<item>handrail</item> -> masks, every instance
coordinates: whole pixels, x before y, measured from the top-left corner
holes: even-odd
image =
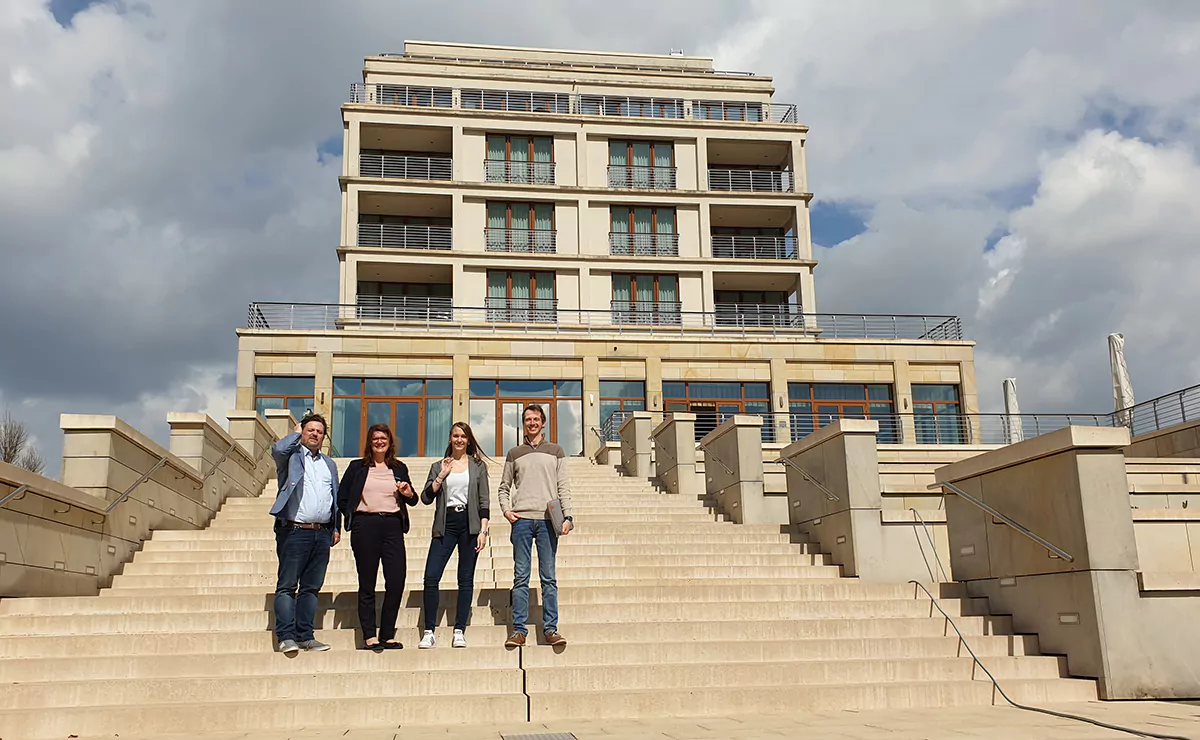
[[[929,542],[939,569],[945,582],[949,582],[952,580],[949,576],[938,554],[936,545],[931,533],[928,525],[915,507],[909,507],[918,521],[921,525]],[[928,559],[924,557],[924,552],[922,547],[922,555],[932,578],[936,579],[928,563]]]
[[[807,480],[823,492],[829,501],[838,501],[841,499],[801,467],[790,459],[782,457],[775,461],[777,464],[785,464],[790,465],[795,469]]]
[[[735,471],[727,465],[706,445],[702,443],[698,443],[698,447],[704,452],[706,456],[711,456],[713,460],[722,466],[728,474],[733,475]]]
[[[214,474],[219,466],[227,459],[234,448],[238,446],[235,440],[212,466],[207,473],[202,476],[200,483],[200,487],[203,487],[204,483]]]
[[[1074,562],[1075,558],[1071,555],[1028,529],[1011,518],[972,496],[950,482],[941,482],[928,485],[927,489],[945,488],[1001,521],[1057,556],[1068,562]]]
[[[168,456],[164,454],[152,468],[145,473],[117,498],[104,509],[105,514],[111,513],[113,509],[127,498],[139,486],[147,480],[156,472],[168,462]]]
[[[2,499],[0,499],[0,507],[2,507],[10,501],[18,497],[30,488],[30,484],[24,484],[15,489]]]
[[[606,444],[607,441],[599,428],[593,425],[588,427],[598,438],[602,444]]]

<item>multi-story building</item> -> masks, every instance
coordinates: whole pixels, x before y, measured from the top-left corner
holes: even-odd
[[[468,419],[488,453],[499,455],[519,440],[520,407],[534,401],[548,409],[550,437],[569,451],[590,454],[612,430],[613,412],[692,410],[704,429],[731,412],[765,414],[764,440],[781,441],[806,433],[831,415],[885,418],[884,441],[913,441],[931,429],[954,434],[931,417],[976,412],[972,343],[963,341],[956,317],[821,315],[816,312],[804,127],[794,105],[774,101],[770,77],[715,71],[710,59],[686,56],[588,52],[407,41],[404,53],[369,57],[342,110],[344,140],[338,305],[252,303],[246,328],[239,331],[238,408],[318,408],[330,418],[334,454],[355,455],[369,424],[383,421],[399,431],[403,455],[441,455],[451,421]],[[918,424],[894,423],[916,411]]]

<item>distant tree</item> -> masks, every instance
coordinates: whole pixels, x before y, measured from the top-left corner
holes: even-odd
[[[10,412],[6,410],[3,419],[0,423],[0,461],[18,466],[36,474],[42,474],[45,467],[45,462],[41,455],[30,443],[30,436],[24,423],[12,417]]]

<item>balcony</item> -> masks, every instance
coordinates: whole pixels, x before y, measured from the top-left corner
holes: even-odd
[[[799,306],[787,304],[716,303],[714,307],[714,320],[717,326],[772,327],[789,327],[802,325],[804,319],[802,310]]]
[[[351,85],[349,102],[381,105],[450,108],[454,107],[453,90],[447,87],[434,87],[385,84],[374,84],[366,85],[357,83]]]
[[[571,110],[571,95],[566,93],[554,93],[527,91],[471,89],[463,89],[460,94],[461,108],[472,109],[496,111],[525,112],[560,114],[569,114]]]
[[[756,260],[760,259],[781,260],[792,260],[799,259],[796,238],[792,236],[749,236],[712,234],[711,238],[712,248],[712,257],[721,259]]]
[[[537,299],[505,298],[487,297],[486,302],[486,320],[490,323],[513,323],[522,324],[526,323],[551,324],[558,324],[558,299]]]
[[[359,223],[358,228],[358,246],[388,248],[435,250],[452,250],[452,226],[438,226],[393,224]]]
[[[644,233],[610,232],[610,255],[629,256],[673,257],[679,255],[679,235],[671,233]]]
[[[453,320],[452,300],[448,298],[412,296],[372,295],[358,294],[357,299],[357,314],[358,319],[400,322],[426,322],[433,321],[448,322]]]
[[[676,167],[608,165],[608,188],[635,188],[669,190],[676,189]]]
[[[494,228],[485,228],[486,250],[490,252],[531,253],[538,253],[551,254],[556,252],[556,231],[551,229],[516,229]]]
[[[660,118],[681,119],[685,117],[684,101],[680,99],[672,99],[595,95],[579,95],[578,100],[578,112],[583,115],[596,115],[622,117]]]
[[[537,162],[506,160],[485,160],[485,182],[516,183],[542,185],[555,185],[555,162]]]
[[[693,101],[691,105],[692,118],[698,120],[710,120],[754,122],[797,123],[797,110],[795,104],[765,103],[749,101]]]
[[[679,326],[682,322],[682,304],[678,302],[640,302],[612,300],[611,305],[613,324],[621,325]]]
[[[795,180],[792,172],[775,170],[727,169],[708,169],[708,189],[714,191],[749,192],[785,192],[790,193],[795,191]]]
[[[452,158],[446,157],[431,157],[370,153],[361,153],[360,158],[360,176],[377,178],[431,180],[451,180],[453,176]]]

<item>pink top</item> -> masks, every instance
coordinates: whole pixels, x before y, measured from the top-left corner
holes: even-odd
[[[397,498],[396,482],[392,470],[386,466],[373,464],[369,469],[362,493],[361,500],[355,511],[373,513],[394,513],[400,510]]]

